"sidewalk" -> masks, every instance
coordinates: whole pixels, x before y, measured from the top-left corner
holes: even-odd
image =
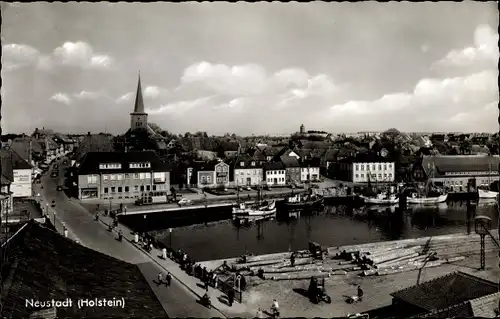
[[[123,239],[133,244],[133,246],[142,251],[161,267],[170,273],[174,279],[178,281],[194,294],[200,298],[205,294],[205,289],[204,289],[197,285],[202,283],[199,279],[189,275],[181,269],[179,264],[168,258],[165,260],[161,258],[162,253],[161,250],[155,248],[149,253],[144,250],[138,245],[134,243],[134,236],[129,228],[121,224],[119,224],[113,231],[116,233],[122,229]],[[222,292],[210,286],[208,292],[212,303],[212,307],[219,311],[224,317],[255,317],[256,309],[248,309],[246,305],[236,302],[230,307],[219,299],[222,296],[226,296]],[[100,218],[101,223],[107,227],[113,222],[112,217],[103,217]]]

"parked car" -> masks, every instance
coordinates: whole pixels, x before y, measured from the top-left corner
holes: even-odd
[[[51,205],[51,207],[55,207],[56,205],[55,200],[52,200]]]
[[[182,198],[182,199],[178,201],[178,204],[182,206],[186,206],[191,205],[194,203],[190,200],[185,198]]]
[[[248,191],[251,191],[253,189],[249,186],[248,185],[245,189]]]
[[[56,190],[58,191],[62,191],[63,190],[63,186],[59,185],[60,186],[57,186]]]
[[[57,177],[58,177],[58,172],[56,171],[52,171],[50,175],[50,177],[54,178]]]

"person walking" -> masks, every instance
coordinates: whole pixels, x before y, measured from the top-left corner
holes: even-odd
[[[166,248],[163,248],[162,251],[162,259],[166,260],[167,258],[167,252]]]
[[[235,293],[234,294],[234,289],[230,289],[228,293],[228,298],[229,306],[231,307],[234,301]]]
[[[162,284],[163,282],[163,275],[160,271],[158,274],[158,286]]]
[[[168,272],[167,271],[166,280],[166,286],[170,286],[172,277],[171,278],[171,274]]]

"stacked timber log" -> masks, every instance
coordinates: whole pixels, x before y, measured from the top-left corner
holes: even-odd
[[[295,259],[292,267],[291,253],[276,254],[263,256],[249,256],[232,264],[234,271],[243,271],[270,280],[297,280],[308,279],[312,277],[321,278],[343,277],[347,275],[379,276],[392,274],[425,268],[437,267],[447,263],[457,262],[471,255],[478,254],[480,249],[480,237],[476,235],[466,235],[458,234],[405,240],[336,247],[328,249],[328,257],[322,260],[313,258],[310,252],[306,251],[295,253]],[[486,252],[497,250],[492,238],[486,238],[485,247]]]

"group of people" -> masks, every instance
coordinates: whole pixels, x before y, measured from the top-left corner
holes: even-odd
[[[170,286],[172,278],[170,273],[168,271],[165,276],[161,271],[158,275],[158,285],[165,283],[166,286]]]

